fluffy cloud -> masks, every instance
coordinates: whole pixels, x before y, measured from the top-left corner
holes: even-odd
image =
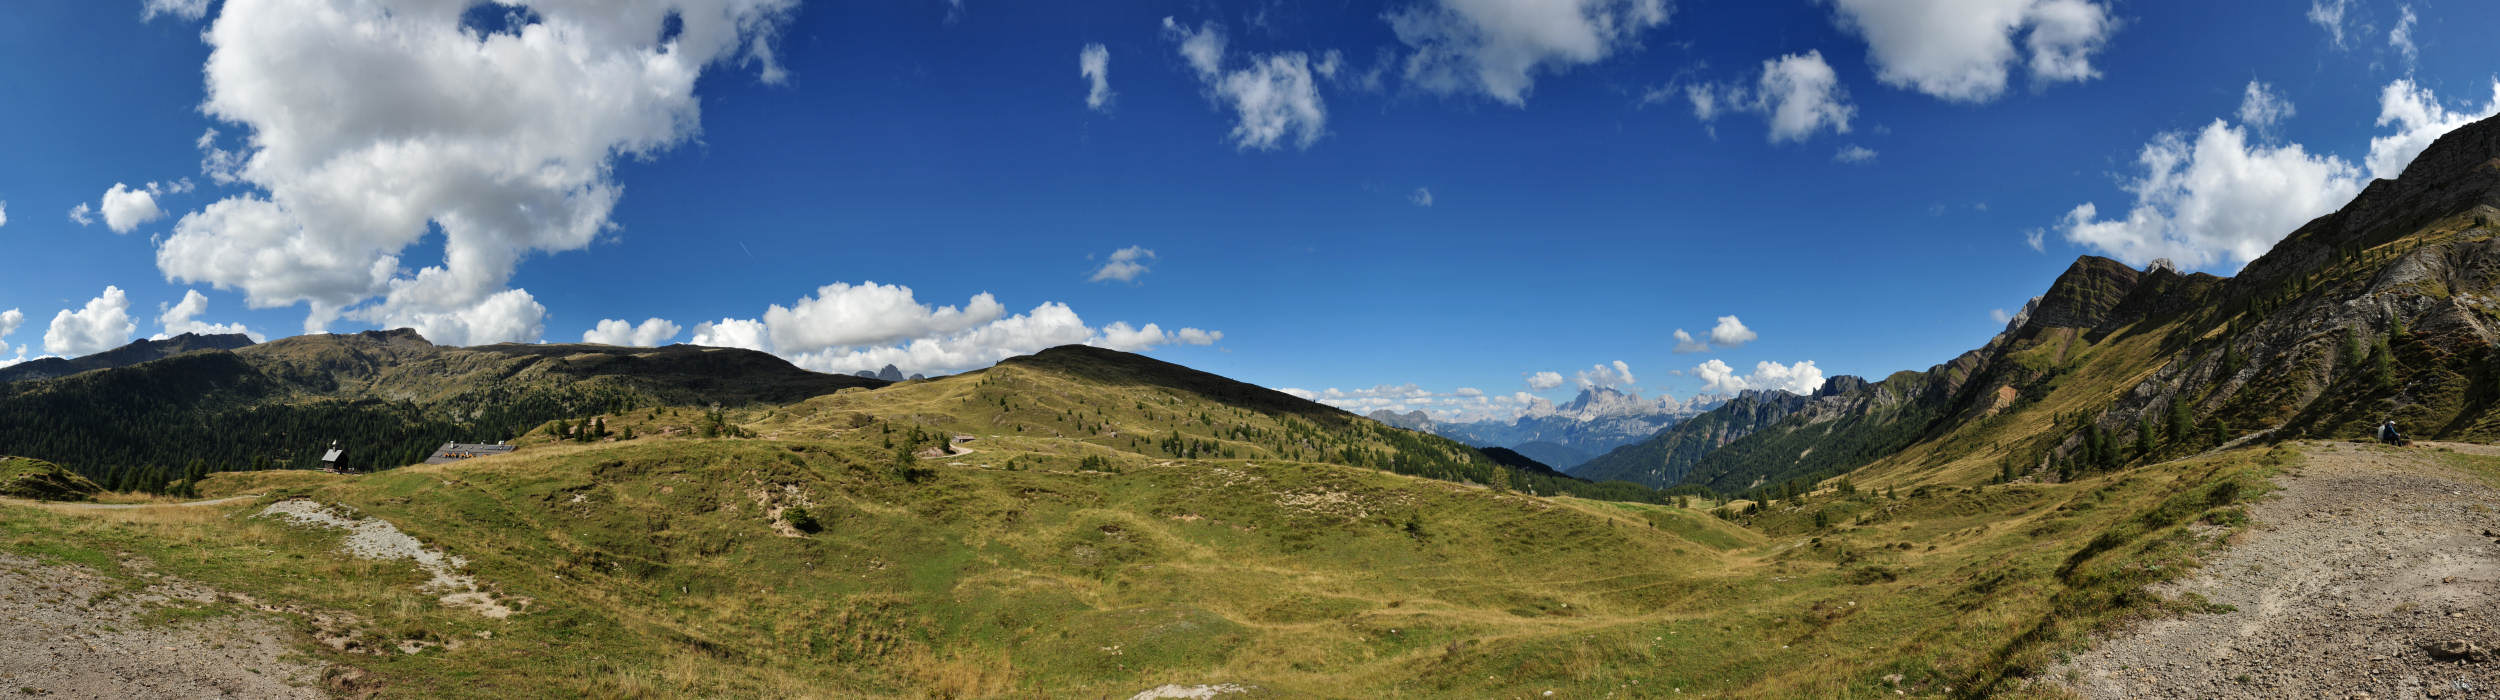
[[[1560,387],[1564,382],[1563,376],[1557,372],[1549,371],[1539,371],[1528,375],[1525,380],[1528,387],[1535,391],[1545,391]]]
[[[196,319],[206,312],[208,301],[205,295],[196,290],[186,290],[184,298],[178,303],[164,309],[158,319],[162,330],[153,338],[162,339],[185,333],[214,334],[245,334],[256,341],[263,340],[261,334],[250,331],[241,323],[221,324],[201,322]]]
[[[1610,388],[1635,384],[1637,381],[1626,362],[1618,360],[1608,364],[1600,364],[1575,374],[1574,383],[1582,389],[1599,388]]]
[[[1987,102],[2003,93],[2013,64],[2026,51],[2031,79],[2037,84],[2087,80],[2099,76],[2091,61],[2118,26],[2104,3],[2087,0],[1832,0],[1839,26],[1866,39],[1870,58],[1880,81],[1952,101]],[[2015,35],[2025,34],[2022,51],[2016,50]]]
[[[5,226],[7,221],[6,210],[7,201],[3,200],[0,200],[0,226]]]
[[[0,341],[3,341],[24,323],[24,315],[19,309],[13,308],[5,311],[0,311]],[[0,342],[0,356],[10,353],[8,343]],[[22,358],[23,354],[22,347],[17,354]]]
[[[1706,339],[1698,339],[1680,327],[1672,333],[1676,341],[1673,351],[1677,353],[1694,353],[1711,351],[1713,347],[1724,348],[1740,347],[1757,339],[1759,335],[1743,324],[1736,315],[1718,316],[1715,326],[1710,330]]]
[[[1853,144],[1844,147],[1837,152],[1834,157],[1835,162],[1850,164],[1862,164],[1871,163],[1877,158],[1878,154],[1875,150]]]
[[[2126,184],[2136,203],[2123,218],[2102,220],[2094,203],[2078,204],[2057,226],[2066,238],[2138,266],[2163,257],[2188,268],[2243,264],[2259,256],[2300,225],[2348,202],[2371,177],[2393,178],[2440,135],[2500,110],[2500,82],[2494,82],[2492,103],[2479,111],[2449,111],[2430,93],[2407,80],[2394,81],[2383,90],[2380,126],[2395,126],[2395,133],[2371,139],[2366,170],[2331,155],[2310,153],[2298,143],[2275,146],[2251,143],[2245,129],[2217,119],[2194,135],[2163,133],[2138,155],[2144,173]]]
[[[102,219],[113,232],[125,234],[146,223],[163,218],[166,214],[158,201],[165,195],[189,192],[193,184],[186,178],[170,183],[148,182],[142,187],[135,188],[117,182],[100,198],[100,205],[82,202],[72,208],[68,217],[80,226],[92,225],[100,212]]]
[[[2371,139],[2367,162],[2371,176],[2377,178],[2395,178],[2416,157],[2441,135],[2472,122],[2500,113],[2500,80],[2493,81],[2491,101],[2478,111],[2471,108],[2451,111],[2444,107],[2433,93],[2407,79],[2399,79],[2383,88],[2378,126],[2396,126],[2397,133]]]
[[[1665,0],[1429,0],[1388,12],[1384,17],[1401,43],[1410,48],[1402,72],[1409,84],[1440,94],[1477,93],[1514,106],[1523,106],[1538,73],[1560,73],[1576,66],[1596,63],[1617,52],[1638,46],[1639,33],[1667,22],[1672,6]]]
[[[2025,231],[2024,235],[2026,245],[2036,252],[2045,252],[2044,242],[2046,229],[2036,227]]]
[[[1691,373],[1704,381],[1704,393],[1731,394],[1748,390],[1779,390],[1801,395],[1811,394],[1825,382],[1822,371],[1810,360],[1787,365],[1766,361],[1758,362],[1752,375],[1740,375],[1730,366],[1718,359],[1712,359],[1695,367]]]
[[[1108,70],[1109,54],[1106,46],[1100,43],[1086,44],[1080,51],[1080,76],[1090,84],[1085,103],[1089,109],[1108,113],[1115,95],[1108,86]]]
[[[754,66],[764,83],[783,78],[771,46],[775,33],[795,9],[795,0],[690,0],[667,3],[535,3],[527,20],[503,31],[480,32],[463,25],[469,3],[426,0],[231,0],[207,30],[206,115],[250,130],[235,151],[225,151],[212,133],[200,141],[211,176],[253,188],[183,216],[158,250],[157,265],[170,279],[241,290],[254,308],[307,304],[307,330],[319,330],[342,313],[381,325],[418,327],[438,342],[458,344],[537,339],[545,311],[525,292],[506,288],[520,259],[530,253],[580,250],[613,226],[608,218],[622,191],[612,180],[614,159],[652,157],[693,136],[699,125],[698,77],[715,63]],[[438,230],[442,234],[440,263],[408,271],[399,255]]]
[[[1743,324],[1736,315],[1720,316],[1710,334],[1710,342],[1721,348],[1730,348],[1739,347],[1757,339],[1758,335]]]
[[[1428,188],[1418,187],[1409,197],[1409,201],[1416,206],[1430,208],[1434,203],[1434,195]]]
[[[411,327],[435,344],[460,346],[481,345],[504,342],[534,343],[543,341],[545,309],[527,290],[511,289],[498,292],[470,305],[438,309],[423,307],[393,310],[388,313],[374,316],[390,327]]]
[[[1093,345],[1126,352],[1140,352],[1160,345],[1179,344],[1203,346],[1212,345],[1223,338],[1222,331],[1210,331],[1194,328],[1183,328],[1176,331],[1165,331],[1153,322],[1140,327],[1132,327],[1125,322],[1115,322],[1102,328],[1099,334],[1088,342]]]
[[[599,321],[592,330],[583,333],[583,342],[620,346],[656,347],[677,335],[681,329],[677,323],[658,318],[649,318],[638,325],[622,319],[608,319]]]
[[[1166,36],[1177,43],[1181,55],[1204,84],[1212,101],[1232,109],[1238,120],[1230,135],[1238,149],[1272,150],[1290,138],[1298,148],[1308,148],[1325,132],[1326,108],[1318,93],[1310,57],[1302,52],[1248,55],[1248,68],[1224,71],[1226,36],[1211,22],[1191,31],[1168,16],[1162,21]]]
[[[769,352],[771,348],[769,341],[769,330],[763,322],[749,319],[723,319],[716,322],[703,322],[696,325],[690,340],[691,344],[704,346],[736,348]]]
[[[1116,281],[1130,282],[1150,270],[1141,260],[1150,260],[1156,257],[1154,251],[1137,246],[1130,246],[1113,252],[1104,265],[1096,269],[1088,280],[1093,282]]]
[[[1190,327],[1185,327],[1171,334],[1172,342],[1183,344],[1201,346],[1210,346],[1222,340],[1224,334],[1220,331],[1211,331]]]
[[[56,314],[45,335],[45,351],[49,354],[67,357],[80,356],[114,348],[127,342],[137,328],[129,313],[129,301],[124,291],[114,286],[107,286],[99,297],[91,300],[78,310],[62,310]]]
[[[974,295],[962,307],[950,306],[933,307],[918,302],[910,288],[869,282],[859,285],[836,283],[820,287],[814,296],[802,297],[790,307],[772,305],[761,319],[770,328],[773,348],[795,353],[816,352],[830,347],[886,344],[909,339],[951,334],[999,319],[1007,310],[988,293]]]
[[[1154,322],[1139,326],[1117,321],[1096,330],[1063,303],[1046,302],[1023,314],[1004,316],[1004,309],[990,293],[977,294],[963,306],[932,307],[917,302],[909,287],[870,284],[833,283],[787,307],[772,305],[761,319],[729,318],[697,324],[692,330],[691,344],[749,349],[777,354],[806,369],[842,373],[877,369],[890,363],[907,371],[933,372],[969,369],[1060,345],[1085,344],[1132,352],[1168,345],[1212,345],[1223,340],[1223,332],[1187,327],[1169,331]]]
[[[1708,342],[1697,339],[1688,332],[1680,328],[1672,332],[1676,342],[1672,352],[1681,353],[1693,353],[1706,352],[1710,350]]]
[[[2331,155],[2311,155],[2297,143],[2276,147],[2250,144],[2245,130],[2216,119],[2192,138],[2178,133],[2162,134],[2138,155],[2144,173],[2126,185],[2137,201],[2124,218],[2104,220],[2093,203],[2078,204],[2058,225],[2066,238],[2137,266],[2164,257],[2188,268],[2243,264],[2265,253],[2273,244],[2298,226],[2349,201],[2365,182],[2359,169]]]
[[[1769,122],[1768,139],[1774,143],[1802,141],[1825,129],[1846,134],[1856,110],[1839,84],[1836,74],[1817,50],[1766,60],[1754,85],[1694,85],[1685,90],[1695,116],[1707,126],[1721,115],[1733,111],[1763,114]]]
[[[206,15],[210,0],[145,0],[142,21],[151,20],[161,15],[172,16],[187,20],[200,20]]]
[[[2351,0],[2313,0],[2306,16],[2310,21],[2328,31],[2334,46],[2340,49],[2345,47],[2345,32],[2344,19]]]
[[[128,233],[140,225],[164,217],[165,213],[156,202],[157,187],[152,182],[146,189],[132,189],[121,183],[116,183],[102,196],[100,210],[109,229],[117,233]]]
[[[2236,114],[2240,122],[2261,132],[2269,132],[2273,127],[2296,114],[2295,105],[2273,91],[2271,85],[2253,80],[2245,87],[2243,101]]]

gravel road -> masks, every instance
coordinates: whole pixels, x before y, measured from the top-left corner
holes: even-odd
[[[168,601],[209,602],[216,596],[206,588],[164,577],[137,592],[80,566],[48,564],[0,552],[0,691],[14,697],[122,698],[321,698],[322,667],[304,662],[283,643],[280,627],[255,615],[232,615],[179,624],[149,623],[140,616]]]
[[[2137,625],[2050,671],[2046,678],[2089,698],[2443,698],[2500,696],[2500,609],[2500,537],[2500,490],[2440,462],[2438,449],[2500,456],[2493,446],[2427,443],[2406,450],[2345,442],[2306,445],[2304,464],[2276,479],[2281,490],[2250,508],[2256,524],[2229,548],[2212,556],[2196,576],[2161,588],[2163,594],[2195,593],[2236,610],[2151,621]]]

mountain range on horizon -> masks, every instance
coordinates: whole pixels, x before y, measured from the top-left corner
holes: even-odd
[[[1572,400],[1559,404],[1538,400],[1511,420],[1491,419],[1460,422],[1440,422],[1421,410],[1401,414],[1382,409],[1366,416],[1394,426],[1436,434],[1480,447],[1505,447],[1567,472],[1594,456],[1640,440],[1725,402],[1724,397],[1700,396],[1681,401],[1665,396],[1646,400],[1637,392],[1602,386],[1584,387]]]

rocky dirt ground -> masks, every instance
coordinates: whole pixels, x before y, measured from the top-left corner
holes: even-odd
[[[2227,549],[2211,556],[2198,574],[2161,590],[2168,595],[2196,594],[2234,610],[2144,622],[2049,671],[2048,680],[2090,698],[2213,698],[2217,697],[2400,698],[2500,697],[2500,565],[2500,489],[2440,462],[2439,449],[2500,456],[2500,447],[2425,442],[2407,450],[2350,443],[2309,444],[2306,462],[2276,479],[2281,489],[2249,511],[2256,524]]]
[[[80,566],[48,564],[0,552],[0,694],[21,697],[132,698],[321,698],[325,669],[304,661],[284,644],[280,626],[256,615],[237,614],[179,623],[146,620],[146,615],[171,603],[208,603],[219,599],[215,591],[167,577],[154,577],[152,584],[136,589]]]

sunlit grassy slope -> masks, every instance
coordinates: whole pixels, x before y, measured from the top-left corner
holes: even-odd
[[[2232,525],[2231,508],[2291,453],[2238,452],[2056,484],[1827,493],[1777,504],[1741,528],[1695,508],[1546,496],[1315,461],[1351,449],[1391,463],[1438,443],[1338,427],[1253,396],[1224,403],[1207,388],[1027,361],[973,375],[723,413],[719,431],[756,437],[700,438],[710,412],[645,408],[598,418],[627,441],[561,442],[540,431],[515,455],[351,477],[299,472],[220,473],[201,486],[204,495],[267,493],[255,503],[110,511],[0,503],[0,547],[132,575],[126,552],[168,571],[312,615],[349,612],[374,640],[459,641],[458,648],[373,656],[306,647],[321,659],[370,671],[368,686],[386,696],[678,696],[1121,697],[1162,684],[1237,683],[1295,697],[1421,697],[1734,695],[1746,697],[1952,695],[2023,689],[2018,678],[2104,620],[2152,608],[2139,586],[2179,572],[2208,540],[2183,526],[2199,518]],[[295,495],[353,507],[469,560],[471,573],[503,597],[529,599],[521,614],[498,621],[444,606],[414,588],[426,576],[404,563],[364,563],[334,554],[335,536],[250,517],[266,501]],[[959,455],[935,446],[956,433],[975,437]],[[793,530],[793,506],[820,527]]]

